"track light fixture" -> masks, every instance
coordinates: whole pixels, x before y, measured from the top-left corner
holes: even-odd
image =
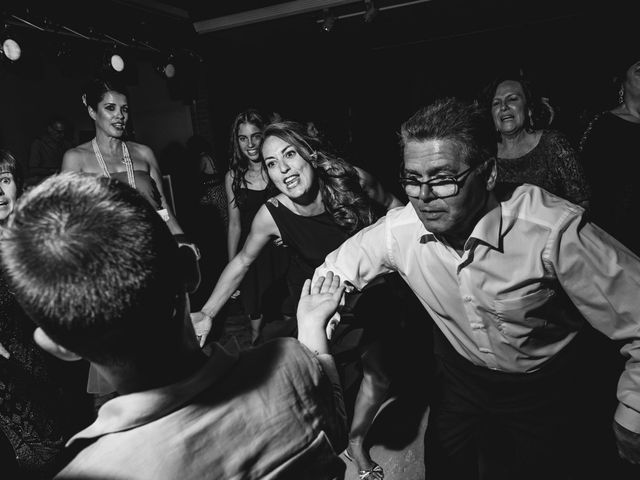
[[[110,69],[116,72],[122,72],[125,67],[125,61],[123,56],[117,47],[114,45],[112,48],[108,48],[104,53],[103,65],[105,69]]]
[[[25,28],[55,35],[59,37],[69,37],[90,42],[105,44],[102,60],[102,68],[119,72],[124,72],[128,54],[134,51],[154,52],[153,56],[159,57],[160,61],[155,64],[155,69],[164,77],[171,80],[176,74],[176,65],[180,64],[182,69],[182,59],[186,59],[190,62],[203,62],[203,58],[194,51],[184,48],[177,51],[161,49],[146,41],[134,38],[126,39],[118,39],[111,35],[96,30],[91,26],[81,32],[66,25],[55,23],[46,17],[36,20],[27,17],[19,16],[9,13],[3,13],[7,20],[0,23],[0,60],[4,55],[9,60],[14,62],[21,58],[21,48],[14,36],[9,34],[9,30],[15,27]],[[53,53],[59,61],[68,61],[71,56],[71,47],[62,41],[60,47]],[[327,31],[331,29],[331,23],[335,21],[335,17],[329,22]]]
[[[16,61],[20,58],[21,54],[21,48],[19,44],[15,40],[11,38],[6,38],[3,42],[1,52],[8,59],[12,61]]]
[[[324,19],[322,23],[322,30],[326,32],[330,32],[333,28],[335,24],[336,20],[336,16],[332,14],[329,9],[325,9],[323,10],[324,14]]]
[[[163,76],[169,79],[174,77],[176,73],[175,60],[174,55],[169,55],[165,60],[156,64],[155,68],[158,73]]]
[[[2,35],[0,35],[2,42],[0,46],[0,58],[3,54],[9,61],[17,61],[21,56],[22,51],[20,46],[11,31],[6,24],[4,26],[0,25],[0,28],[2,28]]]
[[[365,23],[371,23],[377,15],[378,14],[378,10],[375,6],[373,2],[373,0],[364,0],[365,5],[365,9],[364,18]]]
[[[119,54],[115,53],[110,56],[110,66],[117,72],[122,72],[124,69],[125,65],[124,60]]]

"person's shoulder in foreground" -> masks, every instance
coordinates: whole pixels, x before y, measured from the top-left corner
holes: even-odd
[[[101,407],[96,422],[72,438],[70,453],[79,452],[57,478],[197,479],[210,478],[332,478],[335,466],[343,465],[337,456],[345,430],[342,396],[325,335],[326,322],[336,309],[343,291],[339,277],[329,273],[313,285],[306,281],[298,308],[298,340],[283,340],[254,351],[233,355],[218,346],[209,358],[201,350],[190,321],[186,285],[192,266],[179,255],[178,246],[166,225],[140,193],[124,182],[70,171],[50,177],[21,197],[2,237],[1,258],[16,297],[38,326],[33,337],[38,345],[63,360],[85,359],[95,366],[120,395]]]
[[[97,421],[90,427],[72,439],[71,446],[92,440],[56,478],[118,478],[124,474],[128,479],[273,478],[331,478],[343,467],[338,457],[346,442],[345,420],[340,395],[336,396],[336,387],[321,365],[320,358],[294,338],[282,338],[233,354],[216,345],[208,363],[192,377],[180,383],[157,389],[118,397],[105,404]]]

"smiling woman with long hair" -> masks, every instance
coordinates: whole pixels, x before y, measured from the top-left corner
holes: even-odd
[[[246,243],[254,219],[259,209],[270,196],[276,193],[262,161],[261,148],[265,122],[261,113],[256,109],[251,108],[238,113],[232,123],[229,142],[230,166],[225,176],[225,183],[228,205],[227,251],[229,260],[233,259]],[[249,317],[252,345],[259,341],[262,328],[266,297],[265,293],[270,286],[285,273],[289,263],[288,250],[267,243],[249,267],[238,289],[232,294],[232,298],[240,297],[244,313]],[[275,295],[273,308],[281,314],[282,304],[278,305],[278,300],[284,300],[284,295]]]
[[[265,168],[278,193],[269,199],[257,212],[243,247],[231,260],[221,275],[210,297],[199,312],[191,313],[196,333],[203,343],[211,328],[213,319],[238,286],[249,269],[264,247],[276,239],[281,239],[291,252],[291,261],[287,274],[290,293],[296,304],[305,281],[324,260],[325,256],[339,246],[349,237],[375,221],[372,200],[394,207],[399,204],[396,198],[378,188],[368,188],[374,182],[369,174],[325,150],[319,139],[307,134],[305,126],[295,122],[285,121],[270,124],[264,129],[261,149]],[[363,447],[363,441],[379,408],[385,400],[390,383],[387,365],[381,354],[390,348],[380,348],[383,336],[391,337],[390,332],[384,332],[374,318],[368,318],[364,330],[365,345],[360,346],[363,375],[351,427],[349,453],[358,465],[358,470],[368,472],[370,480],[380,480],[383,476],[381,467],[373,461]],[[363,294],[363,298],[380,296],[384,293],[371,291],[371,295]],[[370,317],[387,318],[379,311]],[[368,191],[375,192],[373,199],[368,195]]]

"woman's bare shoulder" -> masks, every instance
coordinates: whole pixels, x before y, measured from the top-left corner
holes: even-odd
[[[94,158],[94,153],[90,142],[86,142],[70,149],[66,151],[63,157],[61,171],[94,171],[91,167],[91,159]]]
[[[131,156],[135,156],[147,160],[151,157],[155,158],[152,150],[149,146],[136,142],[131,141],[127,141],[126,144]]]

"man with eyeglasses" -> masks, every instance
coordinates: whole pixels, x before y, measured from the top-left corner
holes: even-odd
[[[425,467],[429,479],[516,479],[620,478],[640,462],[640,304],[637,299],[640,282],[640,260],[620,243],[586,219],[582,208],[529,184],[496,188],[496,137],[487,113],[480,106],[446,98],[418,111],[400,128],[403,157],[401,180],[410,204],[391,211],[374,225],[359,232],[326,257],[324,264],[315,271],[316,278],[331,269],[360,291],[377,276],[397,271],[412,289],[435,324],[434,351],[437,361],[436,384],[425,442]],[[622,343],[626,366],[617,384],[618,403],[607,409],[616,389],[612,383],[605,403],[598,393],[605,355],[597,335],[590,335],[587,322],[605,335]],[[629,462],[618,461],[616,447],[620,456]]]

